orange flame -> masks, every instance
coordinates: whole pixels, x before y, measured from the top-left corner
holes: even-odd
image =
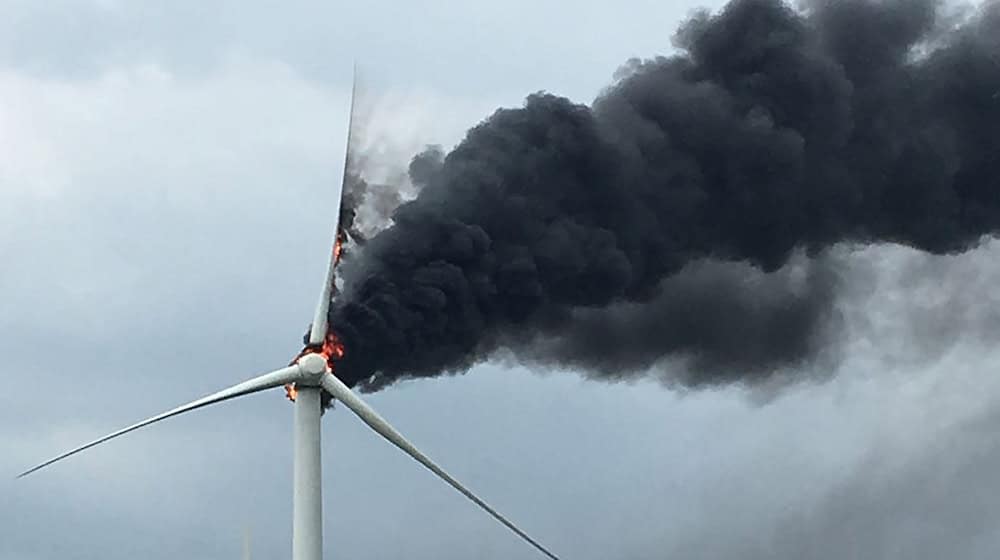
[[[333,372],[335,362],[344,356],[344,346],[334,332],[328,332],[324,338],[324,342],[320,345],[307,346],[293,359],[292,363],[297,363],[304,355],[318,353],[326,359],[328,369]],[[343,246],[347,238],[346,232],[341,229],[337,234],[333,249],[333,267],[340,263],[343,252]],[[284,387],[286,391],[286,396],[290,401],[295,402],[298,391],[294,384],[286,384]],[[330,287],[336,292],[336,284]]]
[[[322,345],[316,346],[306,346],[296,357],[292,363],[296,363],[304,356],[310,354],[321,354],[326,360],[327,366],[331,372],[334,370],[335,363],[345,355],[345,347],[334,332],[328,332]],[[297,389],[294,384],[286,384],[284,387],[286,391],[286,396],[291,402],[295,402],[297,395]]]
[[[333,252],[334,261],[335,265],[339,263],[341,259],[343,248],[344,235],[341,234],[337,236],[336,241],[334,245]]]
[[[345,351],[343,344],[339,339],[336,334],[332,332],[328,332],[326,336],[320,353],[325,357],[331,370],[334,369],[335,362],[344,357]]]

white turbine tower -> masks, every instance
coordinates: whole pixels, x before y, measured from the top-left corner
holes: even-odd
[[[321,394],[324,389],[376,432],[443,480],[544,555],[553,560],[558,558],[495,510],[426,456],[333,374],[328,361],[331,352],[343,351],[340,347],[329,348],[327,313],[331,299],[335,294],[335,268],[339,261],[341,236],[339,223],[326,278],[310,329],[308,348],[288,367],[264,374],[113,432],[48,460],[18,475],[21,478],[68,457],[122,435],[165,419],[228,400],[270,389],[293,386],[294,396],[294,439],[292,560],[322,560],[321,436]],[[352,92],[351,115],[353,120],[354,101]],[[350,123],[347,143],[350,150]],[[339,220],[340,204],[335,215]],[[347,172],[345,161],[345,181]]]

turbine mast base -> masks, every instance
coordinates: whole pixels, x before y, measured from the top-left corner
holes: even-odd
[[[294,428],[293,531],[292,556],[293,560],[322,560],[322,526],[321,427],[321,389],[313,386],[302,386],[298,388],[294,409]]]

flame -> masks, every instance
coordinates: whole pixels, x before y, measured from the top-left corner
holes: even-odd
[[[292,360],[293,364],[298,362],[304,355],[318,353],[326,359],[328,369],[332,372],[336,361],[344,356],[344,346],[335,333],[328,331],[321,345],[308,345],[300,351],[298,355]],[[340,263],[343,252],[343,247],[348,235],[342,228],[337,234],[333,249],[333,267]],[[295,403],[298,391],[294,383],[293,383],[284,386],[288,400]],[[330,287],[335,294],[336,284]]]
[[[328,332],[326,336],[320,353],[325,357],[331,370],[333,370],[336,361],[344,357],[345,351],[343,343],[339,339],[336,334],[332,332]]]
[[[342,233],[337,235],[337,238],[333,248],[334,265],[339,264],[343,251],[343,243],[346,236]]]
[[[326,360],[328,369],[332,372],[334,370],[336,361],[340,360],[345,354],[345,349],[343,344],[334,332],[328,332],[322,345],[306,346],[295,358],[291,363],[296,363],[304,356],[310,354],[321,354]],[[297,395],[297,389],[294,384],[286,384],[284,387],[286,391],[286,396],[291,402],[295,402]]]

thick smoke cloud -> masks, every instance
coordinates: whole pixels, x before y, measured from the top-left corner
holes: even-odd
[[[412,165],[420,195],[396,209],[393,225],[372,238],[345,270],[344,292],[331,310],[331,324],[348,349],[336,372],[348,383],[374,389],[404,378],[458,372],[506,347],[522,360],[571,365],[598,377],[618,378],[675,358],[692,365],[675,381],[695,385],[767,378],[775,369],[812,360],[835,334],[837,271],[825,254],[836,244],[898,243],[934,253],[960,252],[976,245],[1000,225],[1000,2],[957,18],[932,0],[845,0],[812,2],[799,12],[775,0],[735,0],[716,15],[697,14],[674,35],[680,55],[627,63],[614,83],[589,107],[546,93],[531,95],[520,109],[501,109],[476,127],[443,160],[426,153]],[[788,264],[795,255],[807,255],[803,262]]]
[[[796,263],[770,275],[736,263],[697,262],[683,272],[666,279],[652,301],[621,303],[602,308],[575,308],[563,320],[535,333],[532,340],[510,340],[505,346],[519,349],[517,358],[578,368],[600,379],[622,379],[655,367],[667,355],[675,356],[680,367],[669,368],[674,378],[664,380],[693,386],[756,380],[776,374],[770,366],[778,364],[793,366],[803,360],[817,357],[838,331],[839,318],[831,304],[840,279],[830,260]]]

